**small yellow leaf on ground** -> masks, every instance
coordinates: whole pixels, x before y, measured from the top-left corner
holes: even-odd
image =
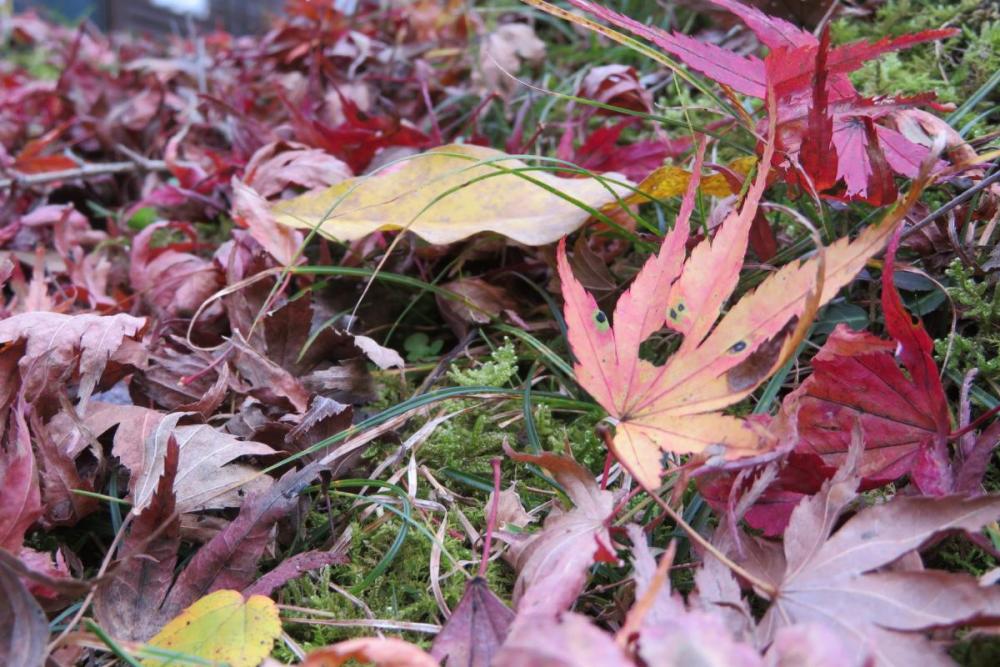
[[[660,167],[647,176],[638,187],[639,191],[656,199],[663,199],[684,195],[692,173],[680,167],[667,165]],[[704,195],[723,197],[736,193],[723,173],[715,173],[701,178],[699,190]],[[752,156],[735,159],[727,168],[744,178],[753,168],[756,163],[756,158]],[[629,204],[646,202],[648,198],[642,194],[634,193],[627,198]]]
[[[356,239],[378,230],[407,228],[431,243],[446,244],[486,231],[498,233],[528,245],[540,245],[553,242],[577,229],[590,217],[587,208],[598,209],[631,192],[630,187],[592,178],[563,178],[531,166],[500,151],[473,145],[448,145],[417,155],[381,174],[347,180],[326,190],[275,203],[272,210],[279,223],[305,229],[317,226],[324,235],[343,241]],[[607,178],[620,183],[629,183],[619,174],[606,174]]]
[[[274,640],[282,633],[277,606],[267,597],[255,595],[246,600],[240,592],[232,590],[218,590],[200,599],[167,624],[149,643],[149,647],[156,647],[192,657],[227,664],[231,667],[256,667],[271,652]],[[146,658],[142,664],[147,667],[163,667],[184,664],[181,658]]]

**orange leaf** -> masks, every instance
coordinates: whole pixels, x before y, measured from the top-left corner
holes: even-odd
[[[719,319],[722,308],[737,285],[750,229],[766,184],[767,170],[758,173],[740,210],[731,213],[713,239],[703,240],[683,262],[703,148],[700,148],[682,207],[673,230],[664,238],[659,254],[651,257],[619,300],[610,321],[572,274],[563,241],[558,249],[558,265],[563,288],[569,340],[578,361],[574,369],[578,382],[605,408],[616,425],[613,452],[643,486],[653,489],[660,484],[662,453],[695,454],[714,463],[767,452],[777,445],[776,437],[759,426],[719,412],[745,398],[783,364],[799,342],[819,305],[831,299],[884,244],[922,188],[915,185],[906,201],[852,242],[844,237],[807,262],[793,262],[772,275]],[[680,348],[663,366],[656,366],[639,358],[639,344],[665,325],[685,336]],[[773,127],[760,164],[770,164],[774,150]]]

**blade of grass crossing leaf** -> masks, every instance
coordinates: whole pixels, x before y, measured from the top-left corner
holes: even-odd
[[[138,661],[105,632],[102,628],[90,619],[85,619],[85,625],[89,631],[93,633],[101,642],[105,644],[114,655],[125,664],[131,667],[142,667],[141,663]]]

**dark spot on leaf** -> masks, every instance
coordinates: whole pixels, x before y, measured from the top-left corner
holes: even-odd
[[[607,330],[610,326],[608,319],[604,312],[599,309],[596,309],[593,315],[593,320],[598,330],[603,332]]]
[[[747,345],[745,341],[739,341],[730,347],[730,352],[735,353],[741,352],[745,349]]]

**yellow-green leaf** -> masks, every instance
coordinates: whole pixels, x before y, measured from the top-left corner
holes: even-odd
[[[448,145],[415,156],[383,173],[348,180],[322,191],[275,203],[272,211],[280,223],[301,228],[319,227],[320,233],[344,241],[356,239],[378,230],[407,228],[431,243],[444,244],[460,240],[480,232],[493,231],[530,246],[553,242],[575,230],[588,219],[589,213],[580,203],[591,209],[599,209],[630,192],[630,188],[591,178],[561,178],[551,172],[531,168],[524,162],[493,149],[470,145]],[[628,181],[615,173],[607,177],[624,184]],[[577,204],[546,189],[558,190]]]
[[[255,595],[246,600],[240,592],[232,590],[218,590],[198,600],[166,625],[149,643],[148,647],[156,647],[180,654],[226,664],[232,667],[255,667],[271,652],[274,640],[282,633],[277,606],[267,597]],[[147,667],[163,667],[183,664],[178,658],[147,658],[142,663]]]

